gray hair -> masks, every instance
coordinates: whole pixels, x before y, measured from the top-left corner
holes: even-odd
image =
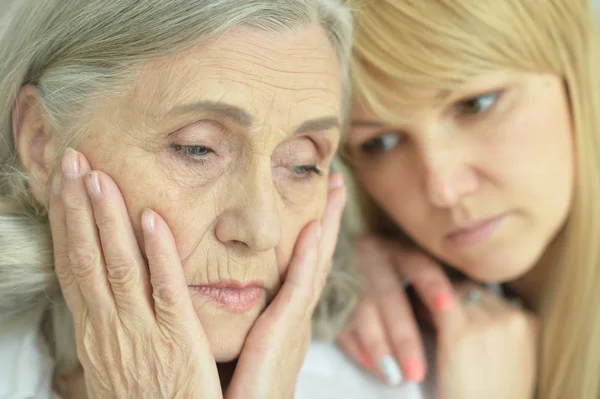
[[[20,88],[28,84],[35,84],[50,123],[60,132],[63,148],[85,130],[85,111],[88,104],[119,89],[118,80],[133,76],[143,63],[154,57],[172,53],[203,43],[234,27],[242,25],[276,32],[294,29],[316,21],[323,27],[337,53],[341,65],[344,89],[343,109],[347,112],[349,103],[348,62],[351,43],[352,24],[350,10],[339,0],[150,0],[141,1],[121,0],[19,0],[20,4],[14,11],[0,44],[0,329],[13,328],[44,315],[42,328],[56,362],[57,372],[67,372],[78,364],[71,315],[64,303],[54,270],[51,240],[45,206],[35,201],[29,187],[37,183],[25,174],[15,149],[11,114]],[[351,281],[346,272],[335,268],[315,314],[315,332],[334,332],[348,313],[353,291]]]

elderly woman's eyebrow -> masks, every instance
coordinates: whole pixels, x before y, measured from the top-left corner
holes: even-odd
[[[335,116],[327,116],[308,120],[307,120],[302,123],[294,130],[293,135],[298,135],[305,134],[310,132],[314,132],[325,131],[334,128],[340,129],[340,123],[339,119]]]
[[[237,106],[221,102],[205,100],[189,104],[180,105],[173,108],[168,114],[172,114],[192,112],[205,112],[209,114],[225,118],[245,128],[250,128],[253,123],[253,117],[245,110]],[[326,116],[307,120],[303,122],[293,131],[292,135],[299,135],[314,132],[324,131],[335,128],[340,129],[340,122],[338,116]]]
[[[251,115],[243,109],[239,107],[225,103],[205,100],[189,104],[180,105],[173,108],[168,114],[188,113],[193,111],[197,112],[201,111],[222,117],[230,120],[243,127],[249,127],[252,125],[253,119]]]

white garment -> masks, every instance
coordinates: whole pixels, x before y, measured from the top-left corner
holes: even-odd
[[[421,385],[413,383],[406,383],[397,387],[388,387],[374,377],[361,370],[333,344],[312,342],[306,358],[297,380],[296,399],[433,399],[431,395]]]
[[[428,399],[420,385],[408,383],[395,388],[389,388],[357,367],[333,344],[321,343],[312,343],[310,347],[304,364],[299,375],[295,399]],[[0,399],[50,399],[55,397],[51,390],[51,382],[53,371],[52,359],[49,355],[47,346],[39,334],[39,321],[16,333],[7,334],[0,337]]]
[[[428,399],[420,385],[408,383],[394,388],[387,387],[378,380],[358,368],[333,344],[315,342],[311,344],[304,364],[299,375],[296,391],[296,399]],[[0,336],[0,399],[50,399],[54,397],[50,387],[53,371],[53,363],[45,343],[39,333],[39,320],[20,331]]]
[[[40,318],[37,318],[20,330],[7,333],[0,334],[0,399],[49,399],[54,397],[51,390],[53,371],[53,362],[47,346],[40,333]]]

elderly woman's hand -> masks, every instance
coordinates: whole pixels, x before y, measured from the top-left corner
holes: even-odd
[[[55,257],[55,265],[65,299],[74,316],[79,360],[83,365],[88,396],[98,398],[120,397],[217,398],[222,396],[216,365],[202,327],[192,305],[178,253],[170,230],[162,218],[151,210],[146,210],[142,216],[146,262],[138,246],[125,204],[118,187],[110,177],[100,172],[90,172],[89,164],[83,155],[68,149],[62,161],[62,173],[55,176],[49,210]]]
[[[340,226],[340,221],[346,198],[346,189],[341,175],[335,174],[330,176],[328,200],[324,215],[320,223],[312,222],[304,230],[298,240],[283,286],[273,301],[252,327],[243,348],[230,386],[226,394],[226,399],[265,398],[293,398],[298,373],[304,359],[310,340],[311,316],[324,286],[330,268]]]
[[[403,380],[420,381],[425,377],[426,363],[421,335],[402,281],[406,281],[413,285],[424,306],[423,314],[436,330],[436,370],[439,396],[446,399],[511,398],[532,398],[535,384],[537,341],[537,322],[533,315],[507,300],[472,282],[453,285],[441,267],[421,252],[404,248],[396,243],[374,237],[361,238],[356,247],[359,268],[368,281],[368,290],[355,311],[353,328],[339,336],[339,342],[343,349],[361,365],[394,386]]]

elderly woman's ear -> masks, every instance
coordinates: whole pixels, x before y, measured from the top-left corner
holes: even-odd
[[[49,172],[48,167],[57,156],[57,138],[43,106],[40,101],[40,97],[35,86],[26,84],[20,91],[12,111],[13,137],[18,154],[25,172],[33,175],[35,184],[31,184],[31,189],[37,201],[43,204],[47,203],[47,196],[45,187],[47,187]]]

